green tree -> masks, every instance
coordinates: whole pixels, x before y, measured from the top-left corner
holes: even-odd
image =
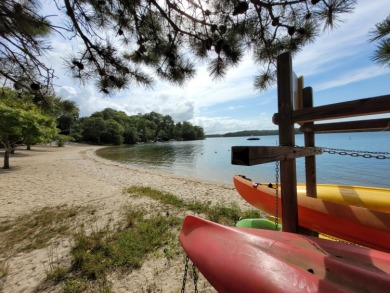
[[[200,140],[205,139],[204,129],[203,128],[198,126],[194,126],[195,134],[196,132],[195,139]]]
[[[390,14],[386,19],[376,25],[376,27],[371,33],[372,37],[370,42],[379,41],[377,48],[374,53],[373,60],[377,63],[384,66],[390,66]]]
[[[93,113],[91,117],[79,119],[74,128],[72,134],[77,140],[99,144],[113,144],[117,145],[122,143],[131,144],[139,142],[149,142],[159,140],[167,141],[171,139],[184,140],[204,139],[204,132],[202,127],[194,126],[190,122],[177,123],[176,125],[171,116],[167,115],[164,116],[158,113],[154,112],[129,116],[124,112],[108,108],[101,111]]]
[[[285,51],[298,52],[308,43],[312,42],[322,29],[335,27],[340,15],[351,12],[356,4],[356,0],[288,0],[284,1],[206,0],[195,1],[151,0],[128,1],[120,0],[53,0],[58,10],[58,18],[68,19],[69,26],[59,27],[49,23],[48,18],[54,23],[58,23],[53,15],[45,16],[39,0],[6,0],[0,2],[0,76],[20,87],[30,88],[35,91],[42,89],[43,85],[50,85],[54,76],[52,70],[39,60],[42,53],[49,48],[43,40],[50,33],[58,33],[66,37],[77,38],[81,43],[76,52],[71,53],[67,59],[67,65],[74,78],[94,82],[102,92],[107,93],[111,90],[126,88],[130,83],[150,85],[154,82],[154,76],[180,84],[184,82],[195,75],[195,62],[199,60],[207,62],[210,74],[214,78],[223,77],[228,69],[238,64],[245,53],[252,52],[256,62],[264,66],[255,82],[256,86],[263,89],[273,82],[276,56]],[[140,65],[150,67],[143,72]]]
[[[91,117],[83,119],[80,126],[82,130],[82,140],[85,141],[97,144],[113,144],[118,145],[123,143],[124,139],[124,127],[118,122],[111,118],[106,120],[102,117],[100,112],[96,112]]]
[[[102,117],[90,117],[83,120],[81,128],[82,128],[82,139],[85,141],[97,144],[101,144],[101,138],[105,130],[105,123]]]
[[[157,139],[160,140],[165,141],[169,140],[169,137],[167,133],[162,129],[158,131],[157,135]]]
[[[196,138],[196,132],[194,128],[191,123],[187,122],[183,122],[182,131],[182,136],[183,140],[195,140]]]
[[[33,104],[29,104],[19,101],[17,104],[13,97],[7,98],[2,97],[0,100],[0,142],[3,146],[5,151],[4,158],[4,168],[9,170],[9,155],[14,148],[16,143],[24,142],[29,145],[36,143],[43,143],[51,140],[57,132],[55,121],[52,117],[42,114]]]
[[[169,139],[173,139],[175,137],[174,132],[175,125],[174,121],[171,116],[167,115],[165,115],[163,119],[163,124],[162,128],[166,134]]]
[[[137,127],[127,126],[124,132],[124,143],[127,144],[134,144],[138,142],[139,142],[139,137],[137,131]]]
[[[22,135],[23,141],[27,146],[28,151],[31,149],[31,145],[50,142],[58,133],[55,119],[49,116],[42,114],[35,110],[24,111],[24,122],[22,128]]]
[[[123,136],[124,134],[124,130],[123,126],[114,120],[112,119],[108,119],[110,120],[105,120],[105,129],[102,134],[101,138],[101,142],[107,144],[111,144],[118,145],[122,144],[124,140]]]
[[[143,131],[143,136],[144,134],[143,140],[144,142],[155,141],[157,134],[157,126],[154,121],[145,120]]]
[[[77,105],[74,101],[66,100],[61,100],[60,98],[59,103],[59,112],[57,116],[58,127],[62,133],[60,134],[69,135],[72,130],[72,128],[76,122],[79,117],[79,109]]]
[[[5,105],[0,101],[0,115],[1,119],[0,126],[0,141],[4,148],[4,162],[3,169],[10,169],[9,160],[9,156],[16,143],[22,140],[22,128],[24,124],[23,117],[23,110],[19,109],[12,108]]]
[[[178,140],[182,140],[183,139],[182,136],[182,132],[183,126],[181,122],[177,122],[179,123],[176,123],[174,131],[174,139]]]

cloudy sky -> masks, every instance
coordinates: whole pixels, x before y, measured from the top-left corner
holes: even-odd
[[[54,50],[49,58],[58,77],[56,91],[59,96],[76,102],[80,109],[80,116],[88,116],[107,107],[123,111],[130,115],[154,111],[164,115],[170,115],[176,122],[189,121],[195,125],[202,126],[207,134],[218,134],[243,130],[277,129],[272,122],[272,116],[277,110],[277,100],[275,87],[263,93],[256,91],[253,86],[254,77],[260,71],[248,55],[238,67],[232,68],[224,79],[219,81],[211,80],[206,69],[200,66],[195,78],[181,87],[174,86],[166,82],[157,82],[153,89],[147,89],[134,85],[127,90],[108,97],[101,94],[91,85],[83,86],[68,77],[64,71],[62,57],[66,56],[66,50],[78,49],[59,37],[52,44]],[[297,75],[304,75],[305,86],[313,87],[315,106],[382,95],[390,93],[390,67],[381,67],[372,62],[371,58],[375,49],[375,44],[369,43],[369,33],[377,23],[383,20],[389,15],[388,0],[364,1],[360,0],[354,13],[344,17],[345,22],[335,30],[326,33],[313,44],[304,48],[293,60],[293,68]]]

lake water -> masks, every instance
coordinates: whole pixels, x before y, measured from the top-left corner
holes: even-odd
[[[275,163],[269,163],[253,166],[237,166],[231,164],[231,146],[278,146],[278,136],[263,136],[259,141],[249,141],[246,137],[224,138],[208,138],[202,141],[153,143],[128,146],[110,147],[98,150],[97,154],[105,158],[123,163],[196,178],[231,184],[233,175],[242,174],[257,182],[275,182]],[[346,133],[316,134],[316,146],[322,147],[355,151],[376,152],[385,152],[386,159],[367,158],[325,153],[316,156],[317,172],[317,183],[324,183],[383,187],[390,188],[390,131],[383,132],[360,132]],[[304,158],[297,158],[297,180],[300,184],[305,182],[304,167]],[[303,135],[296,135],[296,145],[300,146],[304,145]]]

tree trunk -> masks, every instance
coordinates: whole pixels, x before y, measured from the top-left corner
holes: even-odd
[[[9,152],[6,148],[4,155],[4,164],[3,169],[10,169],[9,162]]]
[[[31,145],[29,144],[27,144],[27,150],[31,150]]]

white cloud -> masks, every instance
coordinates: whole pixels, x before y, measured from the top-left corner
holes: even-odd
[[[164,115],[170,115],[176,122],[186,120],[203,127],[208,134],[253,129],[275,129],[271,118],[277,107],[275,86],[266,93],[261,94],[256,91],[253,86],[254,77],[259,73],[259,66],[253,62],[251,54],[246,55],[238,67],[232,68],[224,79],[216,81],[211,80],[206,65],[199,65],[196,77],[182,87],[172,86],[168,82],[157,81],[154,90],[133,86],[128,90],[116,94],[112,97],[106,97],[91,85],[81,86],[67,75],[63,68],[63,62],[62,58],[67,56],[69,51],[77,49],[77,44],[69,40],[64,40],[61,36],[53,39],[52,45],[53,49],[49,59],[59,79],[54,82],[60,86],[56,89],[60,96],[74,101],[79,105],[81,116],[88,116],[96,111],[100,111],[108,107],[125,112],[130,115],[154,111]],[[348,16],[345,23],[338,28],[318,38],[316,42],[306,47],[293,60],[294,69],[299,74],[309,77],[316,90],[326,90],[387,74],[385,69],[361,63],[359,59],[369,60],[373,45],[368,43],[369,36],[368,32],[374,27],[376,23],[386,18],[389,11],[383,8],[388,6],[388,0],[378,0],[376,1],[359,1],[355,12]],[[255,107],[263,112],[247,111]]]
[[[381,68],[377,66],[373,65],[365,68],[360,68],[356,70],[351,70],[343,74],[338,76],[330,81],[324,82],[313,86],[319,91],[346,85],[356,82],[368,79],[369,78],[374,78],[389,73],[389,70],[385,68]]]

